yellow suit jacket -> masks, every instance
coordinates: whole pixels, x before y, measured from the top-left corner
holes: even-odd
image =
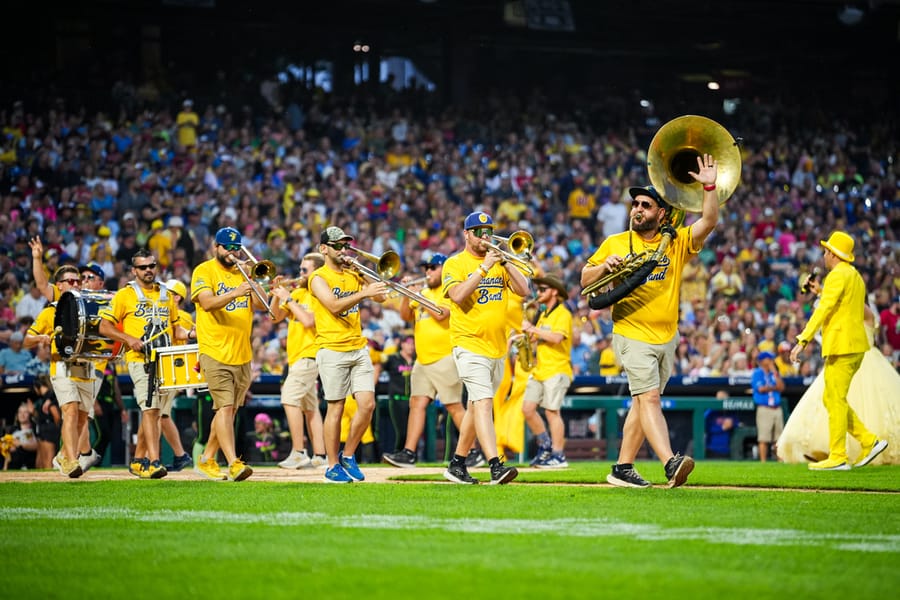
[[[866,295],[865,283],[855,268],[848,263],[842,261],[831,270],[824,280],[819,303],[805,328],[798,336],[798,342],[809,342],[821,327],[822,331],[822,356],[854,354],[866,352],[870,346],[864,327],[864,311]]]

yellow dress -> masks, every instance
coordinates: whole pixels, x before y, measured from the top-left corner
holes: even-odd
[[[848,394],[848,402],[867,428],[880,438],[889,441],[887,449],[874,460],[872,464],[900,464],[900,375],[874,345],[865,353],[861,366],[853,378]],[[786,463],[810,462],[805,456],[818,460],[826,458],[829,450],[828,415],[823,403],[824,377],[821,371],[804,394],[791,414],[777,443],[777,456]],[[860,458],[861,446],[852,436],[848,436],[847,450],[850,463],[856,462]],[[869,341],[874,342],[874,328],[866,324]]]

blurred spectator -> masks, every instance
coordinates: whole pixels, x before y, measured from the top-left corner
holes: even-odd
[[[0,349],[0,374],[24,374],[26,371],[33,357],[30,351],[23,349],[24,336],[21,332],[17,331],[10,336],[8,342],[10,347]]]

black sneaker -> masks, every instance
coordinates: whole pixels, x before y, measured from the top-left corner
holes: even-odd
[[[688,476],[694,468],[694,463],[693,458],[677,454],[666,462],[665,469],[665,473],[668,480],[668,487],[671,488],[682,486],[687,480]]]
[[[509,483],[517,477],[518,473],[517,469],[513,467],[507,467],[502,463],[498,463],[490,467],[491,475],[491,479],[490,483],[493,485],[501,485]]]
[[[193,460],[189,454],[186,453],[181,456],[175,457],[171,466],[166,466],[167,471],[174,472],[178,472],[184,470],[185,468],[189,468],[193,467]]]
[[[477,485],[479,481],[471,476],[469,474],[465,465],[455,465],[451,463],[443,474],[444,478],[452,482],[460,484]]]
[[[406,449],[402,449],[401,451],[394,453],[385,453],[383,456],[383,461],[400,468],[412,468],[416,466],[417,459],[416,454]]]
[[[481,450],[473,448],[468,454],[466,458],[465,463],[466,467],[473,468],[481,467],[485,465],[487,461]]]
[[[650,483],[642,478],[634,468],[632,464],[616,464],[612,466],[612,471],[607,477],[607,482],[618,487],[644,488],[651,487]]]
[[[537,466],[545,462],[551,458],[552,454],[552,448],[542,448],[538,450],[536,455],[530,462],[530,466],[533,467]]]

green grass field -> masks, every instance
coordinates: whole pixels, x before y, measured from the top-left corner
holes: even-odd
[[[701,461],[685,488],[630,490],[573,484],[603,481],[608,463],[576,463],[566,472],[526,471],[510,486],[401,485],[364,483],[343,486],[255,481],[219,483],[198,480],[9,482],[0,476],[0,520],[6,552],[1,563],[6,598],[463,598],[577,598],[662,596],[676,598],[893,598],[900,580],[900,467],[874,467],[843,473],[810,473],[804,465]],[[637,465],[646,479],[662,482],[662,466],[650,462]],[[405,479],[439,479],[404,470],[396,470]],[[485,480],[487,471],[478,468],[472,473]],[[556,482],[568,485],[528,485]]]

